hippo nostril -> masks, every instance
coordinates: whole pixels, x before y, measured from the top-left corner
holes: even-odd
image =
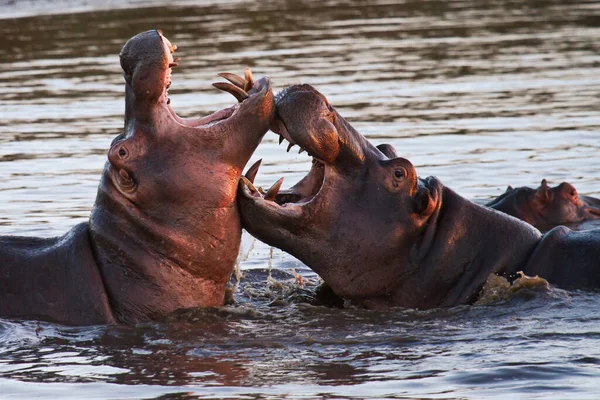
[[[131,181],[130,174],[129,176],[128,172],[123,169],[122,168],[119,172],[119,174],[123,180],[130,181]]]
[[[127,157],[128,153],[126,149],[122,147],[121,147],[118,152],[120,158],[122,159]]]
[[[120,186],[124,189],[131,189],[133,188],[135,184],[133,179],[127,171],[123,169],[119,169],[119,182]]]
[[[414,212],[420,215],[424,214],[428,208],[430,201],[430,191],[425,188],[421,188],[416,192],[414,199]]]

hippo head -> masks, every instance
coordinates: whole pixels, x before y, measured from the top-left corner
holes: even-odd
[[[114,140],[108,153],[108,185],[118,192],[123,201],[133,203],[147,215],[157,219],[168,219],[171,223],[174,217],[188,215],[200,204],[210,204],[214,206],[226,206],[234,203],[236,187],[240,172],[266,132],[274,114],[274,105],[269,79],[264,78],[256,82],[246,82],[247,92],[237,86],[228,84],[234,94],[244,93],[235,106],[218,111],[204,118],[186,120],[177,116],[171,107],[168,92],[171,82],[171,71],[179,62],[172,56],[176,48],[160,31],[154,30],[139,34],[128,41],[121,51],[120,57],[126,83],[125,133]]]
[[[407,160],[397,157],[391,146],[374,147],[342,117],[323,95],[309,85],[296,85],[288,88],[278,95],[276,100],[277,118],[272,129],[293,145],[297,145],[314,159],[309,174],[289,190],[279,191],[281,179],[263,195],[252,183],[258,166],[254,165],[240,181],[238,200],[243,226],[260,240],[280,248],[301,260],[322,277],[339,296],[357,301],[367,306],[369,301],[389,295],[404,278],[412,274],[417,265],[415,260],[425,254],[433,236],[432,221],[438,214],[444,188],[436,178],[418,179],[414,166]]]
[[[584,222],[600,219],[600,211],[596,199],[585,196],[580,196],[574,186],[566,182],[550,188],[545,178],[537,189],[526,187],[513,188],[509,186],[505,193],[487,204],[490,207],[514,216],[531,224],[543,232],[548,231],[557,226],[562,225],[574,227]]]
[[[237,257],[242,228],[235,200],[240,173],[273,121],[275,106],[269,78],[254,81],[248,69],[244,78],[231,74],[220,74],[232,83],[221,82],[214,86],[233,94],[238,100],[237,104],[201,118],[182,119],[172,110],[168,94],[172,70],[180,61],[172,56],[176,48],[160,31],[154,30],[142,33],[130,39],[122,49],[120,57],[125,79],[125,130],[112,142],[90,222],[93,242],[107,283],[126,280],[126,276],[143,276],[127,294],[122,285],[113,291],[109,286],[109,296],[116,298],[114,307],[127,305],[132,309],[118,311],[124,315],[143,313],[130,304],[155,296],[155,301],[147,301],[144,310],[166,312],[182,307],[219,305],[223,303],[223,293]]]

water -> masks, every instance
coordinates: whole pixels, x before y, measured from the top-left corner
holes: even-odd
[[[600,196],[600,74],[600,4],[592,1],[340,1],[177,1],[94,2],[82,0],[44,1],[0,1],[0,221],[0,234],[53,236],[88,218],[110,141],[122,129],[123,85],[117,54],[127,38],[147,29],[160,28],[179,47],[180,67],[175,70],[170,92],[173,106],[183,116],[203,115],[234,103],[232,98],[211,88],[220,71],[240,72],[249,65],[256,75],[271,75],[276,90],[300,81],[315,85],[358,130],[377,144],[387,142],[415,164],[420,175],[435,175],[463,196],[479,202],[502,193],[507,184],[537,186],[543,177],[555,184],[569,180],[583,194]],[[298,261],[245,235],[240,265],[249,278],[242,282],[236,307],[188,312],[154,324],[129,327],[70,328],[44,323],[0,320],[0,397],[5,398],[381,398],[550,398],[597,399],[600,395],[599,293],[573,292],[524,293],[502,304],[427,311],[397,310],[383,312],[315,307],[301,300],[305,292],[288,283],[289,294],[268,285],[265,270],[271,264],[277,280],[293,282],[292,267],[312,286],[316,277]],[[277,136],[269,132],[252,159],[264,158],[256,183],[267,186],[283,175],[290,186],[310,168],[308,156],[277,146]]]

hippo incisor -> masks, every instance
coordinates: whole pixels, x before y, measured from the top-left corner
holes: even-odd
[[[248,69],[245,79],[232,74],[221,74],[231,82],[215,85],[235,95],[240,103],[199,119],[183,119],[177,116],[169,104],[168,89],[171,83],[171,70],[179,61],[172,56],[175,48],[159,31],[153,30],[134,36],[123,47],[120,57],[125,79],[125,130],[112,142],[89,223],[80,223],[62,237],[45,239],[13,236],[0,237],[0,317],[34,318],[79,325],[121,322],[128,323],[154,319],[181,308],[223,305],[226,285],[237,258],[241,235],[241,224],[235,199],[238,182],[242,170],[274,118],[274,102],[269,79],[264,78],[254,82]]]
[[[273,129],[293,145],[297,144],[314,159],[309,174],[289,190],[280,191],[281,179],[264,195],[254,188],[253,182],[258,166],[254,165],[240,181],[238,199],[243,226],[255,237],[296,257],[322,277],[338,296],[368,308],[399,306],[414,308],[430,308],[474,303],[491,273],[515,278],[519,271],[539,275],[553,283],[567,287],[600,287],[600,231],[574,232],[560,226],[543,237],[539,231],[523,221],[464,199],[434,177],[418,178],[414,167],[407,159],[397,157],[392,146],[375,147],[361,135],[332,107],[324,96],[309,85],[296,85],[285,90],[276,97],[277,114]]]

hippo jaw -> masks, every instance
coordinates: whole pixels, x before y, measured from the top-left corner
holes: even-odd
[[[253,81],[249,71],[245,79],[229,74],[223,74],[232,84],[224,83],[216,85],[238,98],[238,104],[202,118],[186,119],[178,117],[171,107],[168,95],[171,70],[177,62],[172,56],[174,48],[159,31],[147,31],[129,40],[121,52],[121,61],[125,77],[125,130],[112,143],[90,220],[92,243],[112,307],[121,321],[131,322],[156,318],[179,308],[223,305],[225,288],[237,258],[241,235],[241,227],[236,200],[237,185],[242,169],[268,130],[275,113],[274,101],[269,78]]]
[[[306,177],[288,190],[280,190],[281,180],[263,194],[252,184],[258,168],[256,163],[241,180],[238,191],[238,200],[243,226],[258,239],[284,250],[302,261],[322,277],[338,295],[364,304],[372,299],[389,296],[400,280],[413,273],[416,259],[425,255],[435,236],[435,220],[441,207],[443,187],[436,178],[418,179],[414,168],[409,161],[401,158],[390,159],[360,135],[333,108],[321,94],[306,84],[287,89],[277,97],[277,120],[273,129],[292,144],[296,144],[313,157],[312,168]]]
[[[167,91],[171,85],[172,68],[178,65],[179,60],[172,56],[176,48],[158,30],[142,33],[129,40],[123,48],[120,55],[126,83],[125,87],[126,97],[125,132],[114,140],[108,153],[107,173],[112,187],[120,193],[122,199],[141,207],[145,204],[155,204],[157,209],[156,217],[162,215],[165,206],[171,207],[183,198],[189,204],[188,196],[192,194],[205,193],[202,197],[209,203],[231,206],[235,203],[235,192],[240,173],[268,129],[274,115],[274,101],[268,76],[254,82],[248,69],[245,80],[232,74],[220,74],[230,79],[238,78],[237,84],[219,83],[214,86],[233,94],[239,100],[234,106],[219,110],[205,117],[185,119],[178,116],[171,106]]]

